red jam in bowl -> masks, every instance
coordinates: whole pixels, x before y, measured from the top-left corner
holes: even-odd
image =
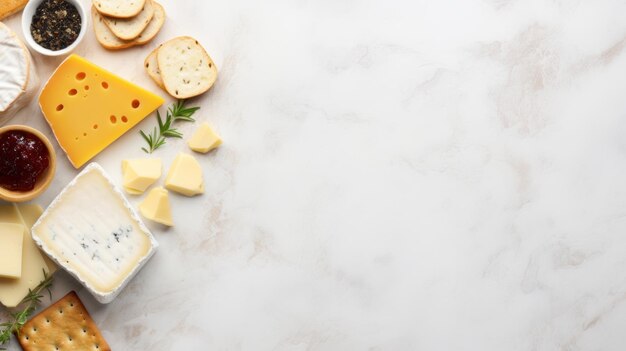
[[[23,131],[9,131],[0,135],[0,186],[8,190],[24,192],[33,190],[37,181],[45,172],[49,166],[50,156],[46,145],[36,136],[31,133]]]

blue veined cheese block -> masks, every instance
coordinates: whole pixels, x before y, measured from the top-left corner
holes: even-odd
[[[59,265],[82,283],[100,303],[110,303],[156,251],[158,244],[123,194],[97,163],[91,163],[75,179],[71,181],[46,210],[32,228],[32,236],[37,245]]]

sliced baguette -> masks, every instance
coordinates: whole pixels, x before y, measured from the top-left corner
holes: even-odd
[[[98,41],[104,48],[111,50],[119,50],[128,48],[134,46],[143,45],[151,41],[158,33],[164,24],[166,15],[162,6],[155,1],[152,1],[153,6],[155,11],[152,19],[144,31],[136,38],[130,41],[122,40],[115,35],[104,22],[103,16],[92,6],[92,16],[95,34]]]
[[[180,99],[190,98],[201,94],[210,89],[217,79],[217,69],[214,63],[204,48],[194,38],[188,37],[177,37],[166,42],[160,46],[157,52],[157,60],[164,86],[168,93],[174,97]]]
[[[104,21],[104,18],[96,9],[94,5],[92,8],[92,20],[96,37],[96,38],[101,45],[107,49],[114,50],[118,50],[126,48],[132,46],[132,41],[123,41],[113,34]]]
[[[144,66],[148,74],[155,83],[164,90],[164,85],[161,76],[158,64],[157,57],[157,52],[159,48],[158,47],[150,53],[144,62]]]
[[[129,18],[137,16],[141,11],[145,4],[146,0],[93,0],[93,5],[102,15],[111,17],[122,18]]]
[[[133,42],[120,39],[111,31],[104,21],[104,17],[97,11],[95,7],[92,7],[92,20],[96,37],[98,41],[104,48],[112,50],[119,50],[127,48],[133,46]]]
[[[164,24],[166,18],[166,14],[165,10],[162,5],[153,0],[152,0],[153,6],[155,11],[152,19],[148,25],[142,33],[138,37],[134,39],[134,45],[143,45],[148,43],[155,38],[160,31]]]
[[[155,10],[151,0],[146,0],[145,4],[141,12],[135,17],[125,19],[121,18],[108,17],[103,16],[104,22],[117,37],[123,40],[132,40],[138,37],[143,32],[150,22],[154,15]]]

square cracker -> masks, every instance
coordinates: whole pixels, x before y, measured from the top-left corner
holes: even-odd
[[[110,351],[111,349],[105,340],[76,293],[72,291],[61,299],[44,310],[27,322],[20,331],[18,339],[23,351],[60,351],[77,350]]]

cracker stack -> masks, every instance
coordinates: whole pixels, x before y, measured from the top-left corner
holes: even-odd
[[[93,0],[92,15],[96,37],[99,43],[107,49],[114,50],[119,50],[139,45],[143,45],[151,41],[158,33],[164,24],[166,15],[163,7],[154,0]]]
[[[148,55],[144,62],[144,66],[148,74],[158,86],[165,90],[173,97],[179,99],[186,99],[197,96],[209,90],[217,80],[217,67],[206,51],[196,39],[186,36],[172,39],[162,44]]]

